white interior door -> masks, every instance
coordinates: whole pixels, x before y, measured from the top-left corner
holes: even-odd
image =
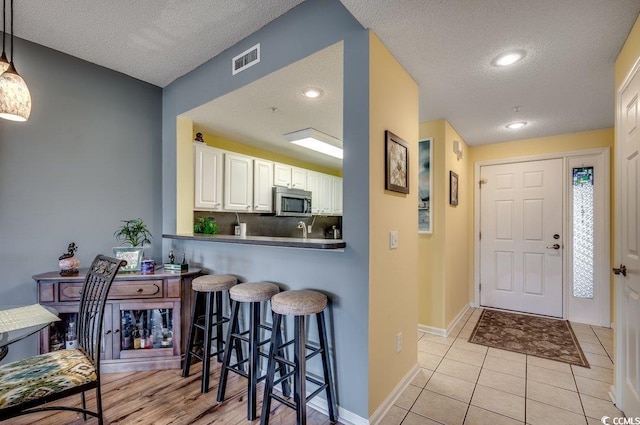
[[[640,218],[640,165],[639,161],[640,145],[640,133],[638,115],[638,98],[640,94],[640,73],[636,73],[621,94],[618,112],[618,139],[617,148],[620,152],[618,164],[620,187],[618,206],[621,211],[618,237],[621,245],[619,250],[621,263],[626,267],[626,276],[618,270],[618,278],[616,283],[617,303],[616,301],[617,351],[616,367],[618,392],[617,402],[620,409],[630,418],[640,417],[640,247],[640,227],[638,222]]]
[[[480,305],[557,317],[563,316],[563,252],[562,229],[563,217],[562,210],[563,164],[562,159],[545,160],[485,166],[480,167],[481,182],[480,201]]]

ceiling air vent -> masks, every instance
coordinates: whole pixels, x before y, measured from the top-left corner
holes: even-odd
[[[232,60],[232,76],[260,62],[260,44],[257,44],[239,55],[235,56]]]

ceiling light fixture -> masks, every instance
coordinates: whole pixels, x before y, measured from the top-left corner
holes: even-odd
[[[512,130],[519,129],[527,125],[529,123],[522,121],[518,122],[514,122],[506,125],[505,127]]]
[[[14,21],[13,14],[14,16],[13,0],[11,0],[11,38],[10,42],[11,50],[11,57],[8,68],[0,77],[0,117],[12,121],[25,121],[29,118],[31,110],[31,98],[29,90],[23,78],[19,75],[14,66],[13,60],[14,52],[14,30],[13,25]]]
[[[311,87],[303,90],[302,93],[305,97],[313,99],[317,98],[323,95],[324,92],[320,89]]]
[[[9,62],[6,56],[5,49],[6,27],[6,0],[3,0],[3,20],[2,27],[3,31],[2,44],[2,53],[0,57],[0,74],[7,70],[9,66]]]
[[[308,128],[306,129],[286,134],[284,136],[286,140],[294,144],[331,156],[339,159],[343,159],[343,150],[341,146],[342,144],[340,140],[312,128]]]
[[[511,65],[523,59],[526,54],[525,50],[515,50],[510,52],[504,53],[498,56],[491,61],[491,65],[498,67],[502,67]]]

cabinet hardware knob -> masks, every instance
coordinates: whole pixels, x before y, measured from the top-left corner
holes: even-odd
[[[119,333],[120,329],[116,329],[115,331],[114,329],[114,334],[115,334]]]
[[[141,288],[137,288],[136,292],[138,293],[142,293],[143,291],[143,289]]]
[[[107,330],[105,333],[105,335],[107,335],[111,334],[112,331],[111,330]]]

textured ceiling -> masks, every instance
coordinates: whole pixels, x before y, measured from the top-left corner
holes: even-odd
[[[363,25],[373,30],[420,86],[420,121],[447,118],[470,146],[613,126],[614,97],[613,76],[614,61],[640,10],[640,0],[342,0],[344,4]],[[16,35],[163,87],[221,52],[298,4],[300,0],[255,1],[239,0],[141,0],[128,2],[112,0],[19,0],[16,4]],[[499,69],[489,63],[498,54],[513,47],[528,51],[525,59],[512,67]],[[520,131],[508,131],[504,126],[515,119],[531,123]],[[511,111],[514,106],[522,106],[519,113]]]

